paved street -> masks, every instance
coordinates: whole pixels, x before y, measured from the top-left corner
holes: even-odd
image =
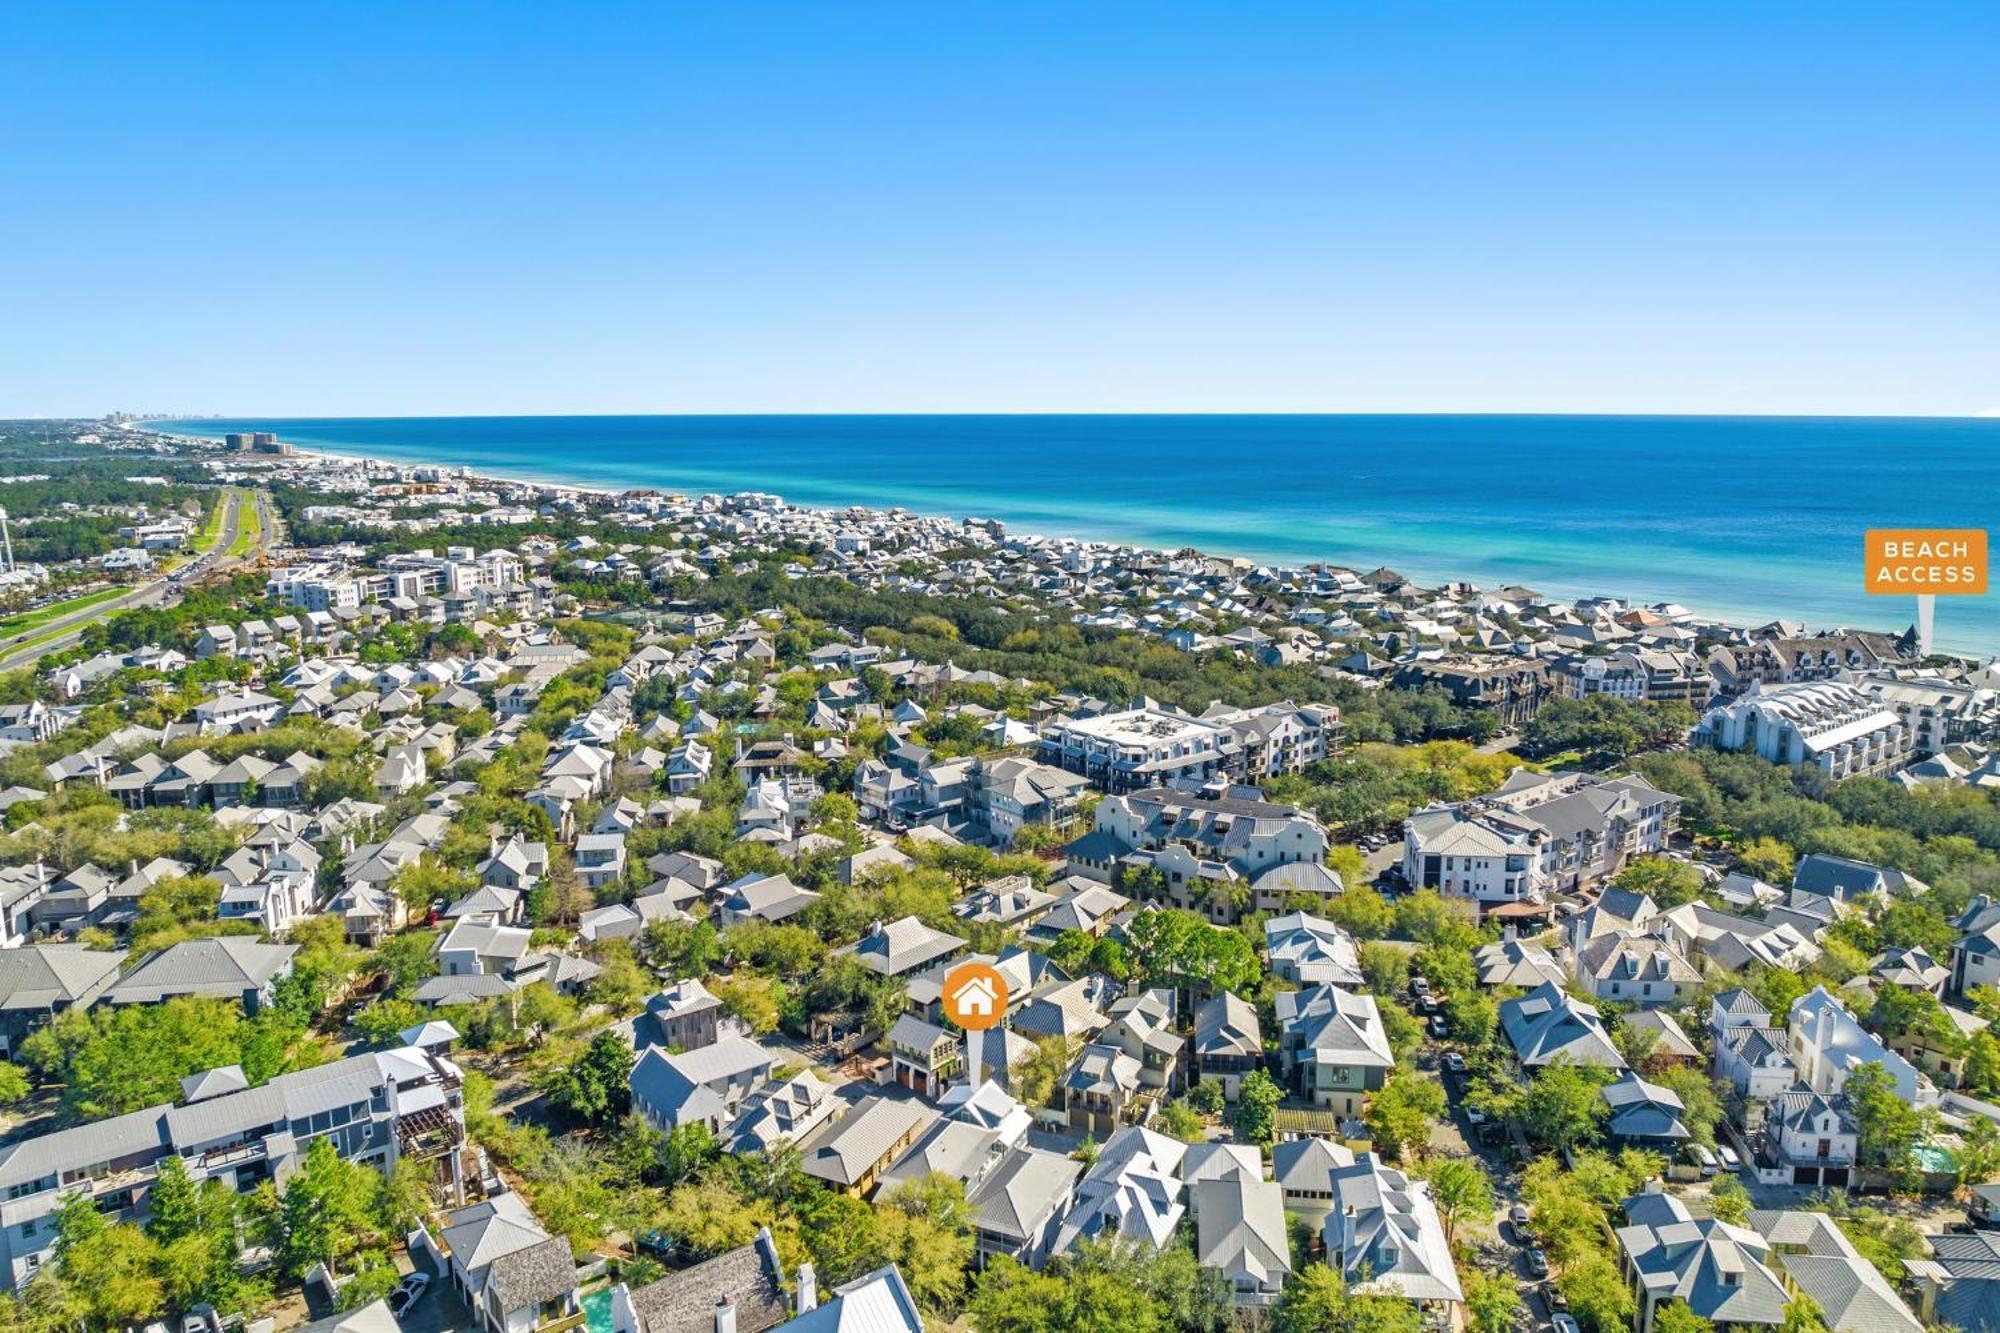
[[[0,641],[0,671],[16,670],[73,646],[87,627],[123,611],[178,600],[180,584],[188,579],[237,564],[225,554],[242,534],[244,519],[242,509],[245,493],[232,491],[227,501],[222,532],[210,549],[170,573],[132,588],[120,595]],[[267,549],[275,543],[277,527],[275,509],[264,492],[256,492],[252,498],[260,516],[259,549]],[[9,649],[9,645],[26,643],[23,647]]]

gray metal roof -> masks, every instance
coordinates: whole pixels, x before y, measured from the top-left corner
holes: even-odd
[[[107,991],[104,999],[114,1004],[153,1003],[177,995],[206,994],[235,998],[247,991],[261,989],[289,966],[298,946],[266,944],[253,938],[236,936],[182,941],[154,954]]]

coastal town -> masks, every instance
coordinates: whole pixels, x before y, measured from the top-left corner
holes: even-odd
[[[1297,566],[1017,532],[996,518],[800,507],[770,493],[607,492],[297,449],[272,433],[203,438],[120,418],[0,425],[0,1307],[6,1329],[288,1333],[747,1333],[836,1330],[1700,1333],[2000,1331],[2000,662],[1934,652],[1918,629],[1724,623],[1679,605],[1414,580],[1388,567]]]

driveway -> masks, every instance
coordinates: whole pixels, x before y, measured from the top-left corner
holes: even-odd
[[[477,1327],[472,1314],[447,1280],[426,1263],[418,1262],[414,1267],[431,1273],[433,1281],[421,1300],[399,1320],[402,1333],[467,1333]]]

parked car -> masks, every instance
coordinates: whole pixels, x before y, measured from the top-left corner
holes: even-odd
[[[1530,1218],[1530,1210],[1524,1202],[1516,1201],[1509,1210],[1509,1221],[1517,1233],[1524,1235],[1528,1234]]]
[[[1440,1014],[1433,1014],[1429,1021],[1429,1030],[1432,1037],[1439,1040],[1445,1039],[1449,1034],[1449,1027],[1444,1016]]]
[[[1530,1275],[1538,1279],[1548,1277],[1549,1267],[1546,1254],[1541,1248],[1535,1247],[1527,1250],[1524,1257]]]
[[[1566,1312],[1557,1312],[1552,1319],[1552,1328],[1555,1333],[1581,1333],[1580,1328],[1575,1318]]]
[[[1718,1168],[1718,1161],[1714,1153],[1702,1145],[1689,1143],[1684,1152],[1684,1157],[1689,1163],[1698,1167],[1704,1177],[1714,1176]]]
[[[431,1281],[429,1274],[414,1272],[405,1276],[393,1291],[389,1299],[390,1314],[400,1318],[416,1305],[427,1291]]]
[[[1722,1143],[1715,1150],[1722,1170],[1730,1172],[1738,1172],[1742,1166],[1741,1158],[1732,1147]]]
[[[1445,1068],[1455,1074],[1463,1074],[1467,1068],[1467,1063],[1463,1055],[1455,1050],[1444,1053],[1443,1062]]]
[[[1412,977],[1410,985],[1411,994],[1422,997],[1430,993],[1430,985],[1426,977],[1419,974]]]

